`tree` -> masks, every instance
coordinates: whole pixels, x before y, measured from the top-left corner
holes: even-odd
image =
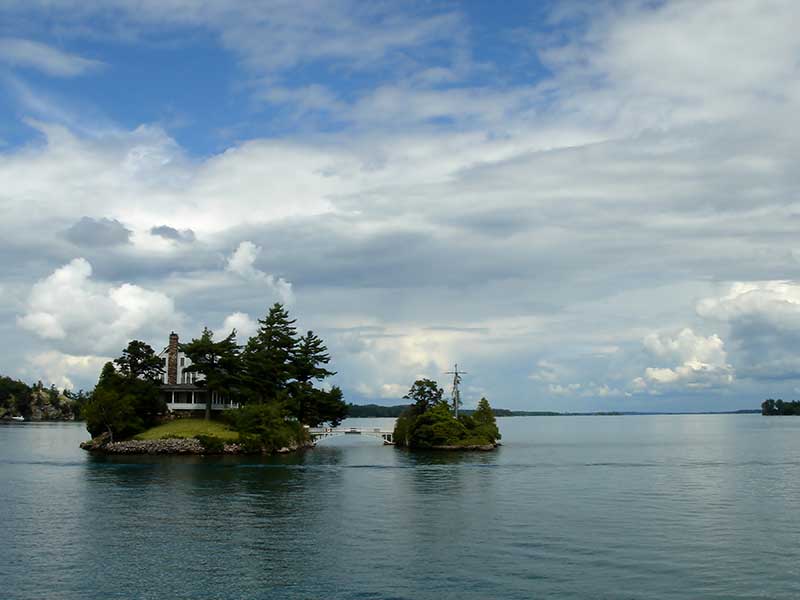
[[[486,436],[495,441],[501,438],[494,413],[486,398],[482,397],[478,404],[476,411],[473,413],[472,418],[475,423],[475,428],[478,433]]]
[[[323,422],[329,421],[334,426],[338,425],[347,413],[347,408],[342,398],[341,390],[336,386],[329,391],[314,388],[314,380],[319,381],[336,374],[325,367],[330,361],[330,357],[322,340],[310,330],[306,335],[299,339],[291,360],[294,379],[289,385],[290,399],[289,412],[302,423],[311,426],[317,426]]]
[[[417,414],[422,414],[432,407],[444,403],[443,396],[444,392],[435,381],[425,378],[415,381],[409,391],[403,398],[413,401]]]
[[[132,340],[124,350],[122,356],[114,360],[114,362],[123,376],[133,379],[137,378],[150,381],[160,381],[164,371],[162,360],[156,354],[152,347],[144,342],[137,340]]]
[[[89,399],[84,406],[82,413],[86,420],[87,429],[94,437],[105,431],[109,434],[110,440],[134,434],[144,429],[144,420],[137,415],[136,404],[137,397],[136,390],[129,389],[126,385],[127,381],[117,373],[112,362],[106,362],[102,370],[98,382]]]
[[[313,380],[322,380],[336,374],[324,367],[331,361],[324,342],[309,329],[306,335],[298,340],[292,359],[293,373],[296,380],[302,383],[307,383]]]
[[[215,395],[229,396],[235,388],[241,368],[239,349],[235,339],[236,331],[234,330],[225,338],[216,343],[213,339],[213,334],[208,328],[204,328],[200,338],[196,338],[185,344],[181,344],[181,349],[193,363],[184,370],[191,372],[196,372],[205,375],[204,379],[197,380],[196,384],[208,390],[208,397],[206,402],[205,419],[210,421],[212,401]]]
[[[242,387],[249,400],[259,403],[275,402],[288,387],[295,374],[295,366],[293,361],[297,344],[295,320],[290,319],[288,313],[280,303],[274,303],[264,320],[259,320],[260,327],[256,334],[249,339],[242,354]]]
[[[88,430],[94,438],[104,431],[108,433],[112,443],[115,437],[123,437],[127,434],[139,432],[143,428],[136,416],[131,396],[122,394],[117,389],[105,388],[98,386],[93,393],[90,400],[84,405],[82,413],[86,420]]]

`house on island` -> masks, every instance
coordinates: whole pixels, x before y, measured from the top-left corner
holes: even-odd
[[[168,412],[190,413],[194,411],[203,412],[206,408],[206,403],[210,398],[212,410],[224,410],[239,407],[239,404],[206,389],[202,384],[196,385],[205,378],[203,374],[186,370],[192,364],[190,359],[179,349],[179,336],[173,331],[169,337],[169,344],[159,355],[164,364],[164,373],[160,389],[162,397],[166,403]]]

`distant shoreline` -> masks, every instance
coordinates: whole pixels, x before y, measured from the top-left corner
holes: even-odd
[[[761,414],[761,409],[743,409],[728,411],[671,411],[667,412],[619,411],[573,412],[533,411],[520,411],[500,408],[494,409],[495,417],[544,417],[575,416],[633,416],[684,415]],[[360,405],[349,404],[348,418],[397,418],[409,405],[384,406],[375,404]],[[464,408],[461,412],[469,415],[472,411]]]

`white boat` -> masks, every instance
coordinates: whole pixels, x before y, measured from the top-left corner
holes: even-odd
[[[12,416],[11,419],[15,421],[23,421],[25,420],[23,416]]]

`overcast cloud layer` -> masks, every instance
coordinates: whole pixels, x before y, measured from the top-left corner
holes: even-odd
[[[467,371],[466,404],[485,394],[496,406],[534,410],[714,410],[756,407],[765,397],[800,397],[800,197],[800,130],[793,125],[800,100],[799,4],[794,1],[557,3],[535,9],[509,5],[317,3],[313,12],[293,2],[27,1],[0,4],[0,251],[0,373],[80,388],[92,386],[102,364],[134,336],[162,348],[171,329],[187,340],[206,325],[221,335],[236,327],[242,342],[274,301],[287,303],[302,329],[315,329],[326,339],[348,401],[396,403],[417,376],[439,378],[456,362]]]

